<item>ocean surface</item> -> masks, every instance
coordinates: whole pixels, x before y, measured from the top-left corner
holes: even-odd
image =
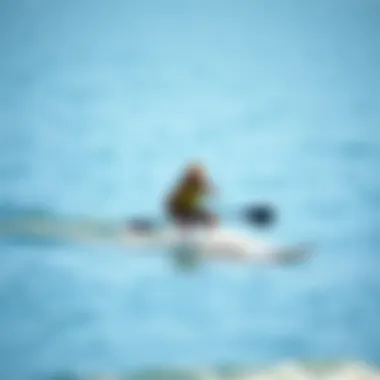
[[[252,236],[285,243],[312,242],[316,251],[311,261],[296,267],[260,267],[240,263],[206,262],[189,272],[177,269],[168,251],[138,255],[127,247],[0,233],[0,377],[7,380],[52,378],[87,379],[379,379],[380,353],[380,69],[380,2],[373,0],[256,0],[248,1],[92,0],[0,0],[0,218],[3,225],[13,218],[58,221],[102,220],[107,225],[139,215],[161,217],[161,199],[190,159],[204,161],[219,190],[217,204],[220,210],[263,201],[275,203],[280,220],[273,229],[263,232],[226,217],[223,224],[251,230]]]

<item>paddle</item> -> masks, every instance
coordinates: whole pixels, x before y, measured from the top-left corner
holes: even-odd
[[[244,207],[238,211],[237,216],[239,219],[253,226],[260,228],[268,228],[272,226],[277,220],[277,213],[274,207],[266,203],[267,204],[261,203],[263,204],[253,204]],[[145,232],[152,231],[158,228],[158,227],[163,224],[150,218],[145,218],[139,217],[128,221],[129,227],[134,229],[137,231]]]

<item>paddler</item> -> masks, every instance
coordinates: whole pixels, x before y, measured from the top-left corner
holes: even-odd
[[[214,225],[217,221],[216,216],[205,207],[205,202],[208,196],[213,193],[213,188],[203,165],[196,163],[192,163],[185,168],[184,172],[179,181],[167,198],[165,206],[170,219],[175,223],[184,226],[197,224],[208,225]]]

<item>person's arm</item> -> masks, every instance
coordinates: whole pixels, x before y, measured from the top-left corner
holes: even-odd
[[[174,192],[171,192],[167,193],[164,199],[164,207],[167,212],[171,212],[170,211],[172,208],[174,200]]]
[[[210,182],[207,182],[205,191],[206,195],[217,196],[219,194],[219,190],[218,189],[213,182],[209,181]]]

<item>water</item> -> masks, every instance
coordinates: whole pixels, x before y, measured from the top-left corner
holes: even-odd
[[[378,272],[380,190],[377,172],[380,156],[379,2],[367,0],[303,1],[184,1],[87,1],[1,0],[0,7],[0,195],[2,214],[29,216],[32,210],[39,210],[39,216],[59,220],[65,217],[114,220],[131,215],[161,215],[161,197],[188,159],[203,159],[220,189],[220,203],[229,206],[259,200],[274,201],[281,213],[277,229],[267,233],[265,238],[287,242],[314,241],[318,255],[308,264],[295,268],[258,268],[236,264],[206,263],[194,271],[180,272],[165,254],[132,255],[129,249],[101,245],[3,237],[0,244],[0,372],[3,378],[24,379],[37,375],[110,373],[172,378],[225,378],[217,369],[229,367],[237,379],[246,376],[245,368],[263,368],[280,368],[277,377],[287,376],[280,364],[292,360],[301,379],[303,362],[366,362],[374,366],[380,365],[380,331],[378,327],[380,283]],[[347,368],[334,363],[336,376],[347,378]]]

